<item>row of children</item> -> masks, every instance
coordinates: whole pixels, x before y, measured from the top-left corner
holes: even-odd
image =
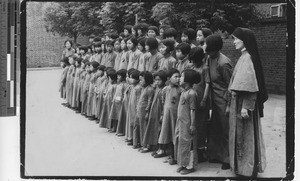
[[[160,29],[161,35],[157,37],[159,28],[151,26],[145,26],[138,26],[136,30],[127,26],[124,29],[124,37],[111,36],[105,40],[95,37],[90,50],[85,46],[79,46],[76,54],[70,41],[66,41],[62,62],[64,68],[61,79],[61,96],[67,100],[65,105],[74,109],[92,120],[96,120],[100,127],[108,128],[109,132],[115,132],[119,136],[125,136],[127,143],[138,149],[143,153],[153,151],[152,155],[156,158],[170,156],[167,161],[170,165],[176,163],[180,166],[177,171],[184,175],[193,172],[197,163],[205,161],[222,164],[222,170],[231,168],[239,174],[249,176],[258,172],[262,172],[264,168],[264,153],[263,146],[259,145],[262,139],[252,140],[257,138],[252,134],[262,133],[259,128],[247,127],[239,127],[239,129],[248,129],[252,142],[245,138],[249,135],[239,135],[229,131],[236,129],[236,120],[242,118],[251,122],[259,120],[258,114],[249,117],[249,114],[258,109],[254,107],[256,100],[252,97],[265,90],[261,64],[258,54],[255,36],[251,30],[238,29],[234,42],[236,49],[242,51],[246,62],[245,67],[241,66],[233,68],[231,60],[219,51],[223,48],[222,38],[206,28],[195,31],[189,28],[182,32],[181,43],[176,43],[177,31],[173,28]],[[237,98],[246,103],[235,105],[236,95],[242,94]],[[261,89],[248,90],[253,84]],[[262,99],[257,102],[261,109],[261,104],[266,100]],[[235,85],[239,85],[237,90],[231,83],[236,81]],[[247,141],[235,142],[236,139]],[[258,79],[251,82],[249,80],[254,78]],[[244,150],[250,145],[251,149]],[[239,107],[240,113],[234,105]],[[249,41],[251,46],[246,47]],[[241,72],[236,76],[236,71]],[[205,126],[208,121],[210,126]]]

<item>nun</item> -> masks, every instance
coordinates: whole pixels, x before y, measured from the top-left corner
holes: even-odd
[[[232,35],[234,38],[233,44],[235,45],[236,50],[241,51],[241,55],[237,62],[230,82],[229,89],[231,96],[229,116],[229,142],[230,164],[231,169],[238,175],[256,177],[258,172],[263,172],[266,166],[265,147],[263,139],[260,118],[263,117],[263,104],[269,98],[266,91],[264,78],[261,61],[259,55],[256,39],[254,34],[250,29],[244,28],[236,28]]]

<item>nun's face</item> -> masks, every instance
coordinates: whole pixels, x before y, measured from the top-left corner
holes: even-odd
[[[234,44],[236,49],[239,50],[243,50],[241,49],[245,48],[243,41],[235,37],[234,38],[233,44]]]

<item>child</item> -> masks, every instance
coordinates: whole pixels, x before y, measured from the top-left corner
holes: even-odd
[[[111,127],[111,122],[109,119],[109,115],[111,108],[112,102],[116,87],[117,77],[116,71],[113,69],[108,69],[108,71],[106,72],[108,80],[108,84],[107,84],[106,88],[103,93],[103,107],[101,113],[99,126],[105,128],[107,128],[109,132],[112,132]]]
[[[138,49],[142,52],[142,56],[141,54],[138,65],[138,69],[140,72],[145,71],[145,61],[148,60],[146,59],[150,57],[150,53],[148,52],[146,52],[145,45],[146,38],[141,38],[140,40],[139,38]]]
[[[75,96],[76,100],[78,103],[78,108],[76,112],[77,113],[81,113],[82,105],[82,97],[81,93],[82,95],[83,86],[87,72],[85,69],[87,65],[88,61],[81,58],[82,59],[81,64],[81,68],[79,69],[78,78],[79,79],[78,86]]]
[[[185,89],[181,94],[178,109],[178,116],[176,124],[174,153],[175,159],[180,167],[176,170],[182,174],[188,174],[195,171],[195,168],[197,164],[197,152],[196,120],[197,96],[195,90],[192,89],[193,84],[200,82],[200,76],[195,70],[187,69],[182,72],[180,80],[180,85]]]
[[[119,65],[118,70],[124,69],[128,70],[127,69],[129,58],[128,50],[127,45],[127,41],[128,39],[126,38],[124,39],[122,39],[121,42],[121,51],[122,49],[121,55],[121,59]]]
[[[170,28],[170,26],[168,25],[162,25],[160,26],[159,27],[159,37],[157,37],[161,40],[165,39],[166,37],[165,38],[165,33],[166,29]]]
[[[137,49],[138,41],[136,37],[131,37],[127,42],[127,46],[129,50],[129,59],[127,69],[128,71],[131,68],[137,69],[138,67],[139,59],[142,54],[142,52],[141,52]]]
[[[109,113],[109,118],[111,121],[111,126],[112,132],[116,132],[117,127],[119,118],[120,116],[122,103],[124,96],[124,92],[126,88],[126,78],[127,70],[123,69],[117,71],[117,84],[115,93],[113,98],[113,102],[111,108],[110,115]]]
[[[197,94],[197,101],[198,99],[197,106],[196,117],[198,135],[197,133],[198,158],[198,162],[203,162],[207,160],[204,158],[204,154],[206,145],[207,134],[206,129],[206,125],[209,118],[209,102],[208,98],[209,90],[209,85],[210,81],[208,73],[208,67],[204,62],[203,60],[205,55],[203,49],[199,47],[195,47],[193,48],[192,48],[189,55],[189,59],[193,62],[191,69],[195,70],[201,77],[201,81],[197,84],[194,84],[193,87]]]
[[[100,65],[101,63],[102,57],[102,53],[101,42],[97,42],[97,44],[96,42],[94,46],[95,50],[95,54],[92,56],[90,61],[93,62],[91,61],[95,61],[99,63]]]
[[[158,139],[161,128],[161,116],[163,108],[162,95],[162,90],[165,85],[165,83],[167,79],[165,71],[161,70],[154,74],[155,86],[155,91],[151,107],[149,114],[149,116],[146,127],[145,131],[145,135],[143,139],[143,144],[146,145],[150,145],[153,149],[158,143]],[[152,153],[153,156],[157,154],[156,150],[155,152]]]
[[[66,81],[68,70],[70,66],[70,64],[67,57],[66,57],[62,59],[61,62],[61,66],[63,69],[61,76],[60,83],[60,87],[59,91],[60,91],[61,98],[66,99]],[[66,105],[66,103],[62,103],[62,105]]]
[[[108,76],[107,72],[113,69],[111,67],[108,67],[104,68],[104,75],[100,78],[102,79],[98,81],[100,81],[100,85],[98,84],[97,88],[96,92],[97,90],[98,101],[97,105],[98,113],[98,118],[97,122],[100,122],[101,115],[103,110],[104,110],[104,92],[106,91],[108,83],[108,78],[107,74]],[[106,127],[104,125],[102,127]],[[105,67],[104,65],[101,66]],[[101,126],[99,124],[100,128]]]
[[[157,36],[159,35],[159,31],[157,27],[155,26],[149,26],[147,35],[148,35],[149,38],[154,38],[159,42],[160,42],[160,38],[159,40]]]
[[[149,25],[146,23],[139,23],[137,26],[137,34],[138,34],[137,38],[147,37],[146,36],[146,32],[147,34]]]
[[[171,57],[171,52],[174,51],[174,46],[175,42],[173,40],[169,39],[166,39],[161,41],[159,49],[161,54],[163,55],[163,57],[160,61],[158,67],[159,70],[162,70],[167,71],[172,68],[175,68],[176,64],[176,60],[172,55]]]
[[[117,71],[119,70],[119,68],[121,60],[122,54],[122,50],[120,45],[122,40],[119,38],[118,37],[115,41],[114,46],[114,50],[116,54],[114,69]]]
[[[86,116],[87,110],[87,103],[89,87],[90,80],[91,76],[90,67],[90,62],[87,62],[85,68],[86,72],[84,78],[84,79],[81,90],[82,90],[81,93],[82,106],[81,113],[82,115]]]
[[[134,145],[133,144],[133,133],[134,123],[136,119],[137,102],[138,102],[141,92],[142,88],[140,84],[139,83],[139,77],[140,73],[138,70],[134,70],[131,74],[130,77],[132,82],[132,87],[129,99],[128,105],[128,109],[126,121],[127,126],[126,127],[127,129],[128,145],[133,145],[133,149],[136,149],[140,147],[140,145]]]
[[[95,104],[94,101],[96,100],[95,95],[95,84],[98,77],[97,76],[97,71],[99,64],[99,63],[94,61],[90,63],[90,74],[89,89],[88,93],[87,108],[87,115],[89,118],[89,120],[96,120],[95,115],[93,115],[95,107],[94,108]]]
[[[164,34],[166,38],[166,39],[170,39],[174,41],[175,41],[174,47],[177,47],[178,43],[179,44],[176,40],[177,37],[177,33],[176,29],[172,28],[167,28],[169,29],[166,29]],[[176,51],[172,51],[171,54],[175,59],[176,57]]]
[[[117,54],[113,51],[114,43],[112,40],[107,40],[105,44],[106,44],[106,48],[107,52],[105,53],[101,63],[103,63],[101,64],[107,67],[114,67],[115,61]]]
[[[196,42],[196,32],[195,30],[191,28],[186,28],[188,29],[184,29],[181,36],[181,40],[184,44],[185,43],[189,44],[191,48],[196,47],[197,43]]]
[[[163,55],[157,51],[158,47],[158,41],[154,38],[148,38],[145,43],[145,45],[146,51],[150,52],[151,56],[147,59],[145,67],[146,71],[148,71],[152,73],[157,71],[158,69],[158,63],[163,57]]]
[[[72,96],[72,102],[71,106],[73,107],[77,110],[78,110],[79,104],[78,100],[77,102],[77,97],[76,97],[77,95],[79,84],[80,77],[78,76],[81,74],[82,70],[81,66],[81,62],[83,59],[79,57],[78,56],[75,60],[75,65],[76,69],[75,73],[74,84]]]
[[[154,157],[158,158],[166,156],[166,146],[169,145],[170,147],[171,155],[169,160],[168,161],[170,165],[176,164],[176,162],[174,158],[174,149],[173,147],[175,135],[175,128],[176,124],[179,100],[182,90],[179,86],[179,84],[180,72],[176,69],[173,68],[168,71],[167,77],[170,77],[169,85],[165,87],[162,91],[162,94],[164,106],[162,114],[162,124],[161,131],[159,137],[158,143],[160,144],[160,148],[161,148]]]
[[[100,104],[100,100],[103,100],[99,98],[103,97],[101,96],[102,97],[99,96],[100,92],[100,88],[103,87],[105,87],[105,83],[106,77],[105,79],[104,72],[106,67],[104,65],[100,65],[98,68],[97,72],[98,76],[98,77],[95,84],[95,98],[96,96],[95,104],[96,102],[95,108],[96,108],[94,113],[96,117],[97,118],[96,123],[99,123],[99,112],[100,106],[102,102]]]
[[[123,30],[124,34],[124,38],[130,38],[132,31],[132,26],[130,25],[125,25],[124,28],[124,32]]]
[[[75,74],[75,68],[76,70],[74,63],[74,59],[77,58],[73,55],[71,56],[69,56],[69,60],[70,66],[68,70],[66,81],[66,93],[67,103],[67,107],[71,108],[72,96],[73,90],[73,86]]]
[[[143,88],[140,97],[138,101],[137,108],[136,118],[134,126],[133,137],[133,144],[136,145],[140,145],[144,148],[141,149],[142,154],[150,151],[150,148],[142,142],[143,140],[147,122],[149,117],[149,113],[151,106],[154,94],[154,89],[151,85],[153,82],[153,77],[151,73],[147,71],[145,71],[140,74],[139,78],[140,80],[140,84]]]
[[[198,29],[197,32],[196,37],[197,35],[196,40],[197,42],[200,47],[203,48],[202,46],[204,45],[206,37],[207,37],[212,34],[212,31],[208,28],[200,28],[202,29]]]
[[[117,132],[116,132],[118,136],[122,136],[125,135],[125,140],[127,143],[128,139],[128,125],[126,121],[127,117],[127,113],[129,101],[130,94],[133,86],[132,87],[132,82],[130,77],[132,72],[136,69],[134,69],[132,68],[127,71],[126,84],[126,88],[124,91],[124,97],[122,101],[122,105],[120,111],[121,112],[120,115],[117,128]]]
[[[132,31],[132,36],[137,37],[137,33],[138,29],[137,31],[138,25],[134,25],[133,27],[132,25],[131,33]],[[131,37],[130,36],[130,38],[131,38]]]
[[[180,43],[180,44],[176,46],[176,56],[178,60],[178,63],[176,64],[176,68],[181,72],[186,69],[187,69],[192,65],[189,61],[188,59],[188,55],[190,51],[190,49],[191,49],[189,44],[185,43]]]
[[[79,49],[80,57],[84,60],[88,60],[88,62],[90,58],[90,54],[87,53],[88,49],[88,47],[86,46],[80,46]]]

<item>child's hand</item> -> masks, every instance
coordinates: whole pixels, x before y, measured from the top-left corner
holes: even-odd
[[[190,134],[193,135],[194,135],[196,131],[196,127],[192,125],[190,127]]]
[[[226,109],[225,113],[226,117],[229,117],[230,110],[230,106],[227,106]]]
[[[145,116],[145,120],[147,123],[149,116],[149,114],[147,112]]]

